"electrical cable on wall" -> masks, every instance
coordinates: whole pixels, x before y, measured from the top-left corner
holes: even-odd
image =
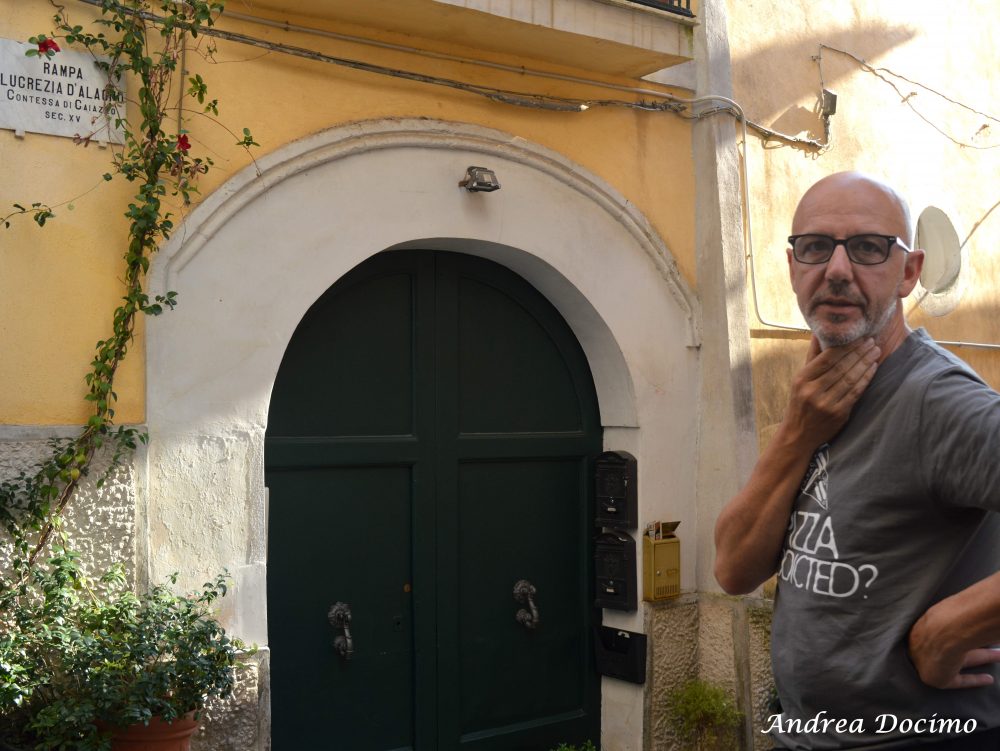
[[[201,34],[241,44],[361,71],[452,88],[505,104],[562,112],[582,112],[595,107],[620,107],[653,112],[668,112],[690,119],[700,119],[718,114],[730,114],[739,119],[744,117],[743,112],[731,99],[715,95],[693,98],[683,98],[653,89],[624,86],[596,80],[465,58],[343,35],[284,24],[235,13],[227,13],[233,18],[303,33],[312,33],[352,42],[397,50],[424,56],[486,66],[530,76],[560,80],[657,98],[662,101],[633,101],[617,99],[586,99],[539,94],[480,85],[326,54],[302,47],[269,41],[248,35],[211,27],[201,28]],[[818,149],[826,148],[825,143],[778,132],[754,122],[748,122],[749,127],[764,136],[766,140],[775,139],[794,145]],[[155,14],[143,11],[138,14],[149,22],[160,23],[163,19]],[[711,102],[727,105],[695,112],[694,107]],[[103,7],[103,0],[77,0],[88,5]]]
[[[984,150],[995,148],[1000,145],[980,146],[963,142],[955,138],[932,122],[915,108],[910,100],[914,94],[906,95],[886,76],[892,76],[912,84],[945,100],[952,104],[993,121],[1000,122],[997,118],[952,98],[934,89],[884,67],[876,68],[863,59],[852,53],[820,42],[817,54],[812,59],[816,61],[819,69],[821,92],[826,92],[822,66],[822,53],[824,49],[842,54],[858,62],[863,70],[872,74],[892,87],[911,110],[943,136],[960,146]],[[797,331],[805,333],[811,331],[806,327],[773,322],[765,319],[761,313],[756,282],[756,268],[753,248],[750,212],[749,205],[745,206],[747,231],[747,256],[750,273],[752,298],[755,315],[760,323],[770,327],[785,330]],[[992,350],[1000,350],[1000,344],[980,342],[937,340],[939,344],[950,346]],[[982,217],[977,221],[959,247],[964,248],[974,234],[1000,204],[999,200],[986,211]],[[987,123],[976,132],[980,132],[988,128]],[[911,309],[917,308],[922,298]],[[746,161],[746,152],[744,147],[744,164]],[[828,117],[825,121],[828,128]]]
[[[821,61],[824,49],[849,57],[858,63],[862,70],[875,76],[891,87],[900,97],[901,101],[907,105],[917,116],[942,135],[961,147],[983,150],[988,150],[1000,147],[1000,144],[979,145],[960,140],[950,134],[934,123],[914,106],[913,99],[918,92],[904,93],[896,83],[888,77],[891,76],[916,86],[959,107],[1000,124],[1000,119],[954,99],[928,86],[915,81],[884,67],[876,68],[860,57],[848,51],[821,43],[819,47],[819,51],[815,59]],[[987,122],[976,133],[982,132],[990,126]]]

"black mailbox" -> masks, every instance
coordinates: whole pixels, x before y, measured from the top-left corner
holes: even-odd
[[[646,661],[647,643],[645,634],[594,625],[595,643],[595,654],[598,672],[603,675],[638,684],[644,684],[646,676]]]
[[[610,451],[600,454],[595,461],[596,509],[595,526],[617,529],[636,529],[638,525],[637,506],[637,461],[630,453],[622,451]]]
[[[636,570],[636,548],[634,539],[625,533],[617,532],[605,532],[595,537],[595,607],[633,611],[637,609]]]

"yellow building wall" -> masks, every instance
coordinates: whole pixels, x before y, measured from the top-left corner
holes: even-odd
[[[252,152],[258,157],[294,140],[351,121],[398,117],[421,117],[478,124],[511,133],[555,150],[607,181],[642,211],[673,253],[683,275],[694,284],[694,176],[689,123],[671,114],[597,105],[584,112],[552,112],[497,103],[453,89],[358,71],[230,42],[205,38],[199,48],[187,50],[184,62],[188,75],[200,74],[210,85],[210,98],[220,99],[218,122],[196,112],[197,103],[185,98],[181,114],[196,156],[210,156],[216,164],[199,187],[205,197],[251,161],[251,156],[233,145],[244,126],[262,146]],[[108,336],[112,312],[123,290],[120,280],[126,224],[122,214],[133,191],[120,177],[106,184],[100,176],[110,168],[110,151],[74,145],[71,139],[28,133],[24,139],[0,130],[0,160],[6,178],[0,182],[0,209],[16,203],[73,201],[55,208],[56,217],[43,229],[21,216],[0,237],[0,317],[5,351],[0,363],[0,424],[76,424],[87,418],[84,377],[96,341]],[[220,28],[345,58],[504,89],[590,99],[639,99],[633,95],[588,85],[541,78],[282,30],[224,17]],[[286,11],[271,16],[291,23],[452,54],[647,88],[656,87],[636,79],[563,67],[553,63],[476,50],[450,40],[429,40],[338,22],[319,13],[322,2],[284,3]],[[143,421],[144,367],[141,330],[118,381],[118,422]],[[51,30],[51,6],[43,2],[20,3],[0,14],[0,37],[22,40]],[[95,16],[92,7],[74,4],[68,9],[74,24]],[[233,11],[261,14],[268,6],[235,1],[229,4]],[[177,207],[178,219],[194,207]],[[322,221],[322,217],[303,216],[301,222]],[[178,289],[179,304],[184,305],[184,289]],[[502,48],[503,38],[491,41]]]
[[[825,174],[854,168],[883,177],[909,200],[914,222],[927,205],[937,206],[949,215],[961,242],[968,238],[960,281],[965,294],[949,293],[955,306],[945,315],[931,315],[915,294],[904,303],[912,326],[925,326],[934,338],[1000,345],[1000,255],[1000,210],[989,213],[1000,199],[1000,78],[996,73],[995,33],[1000,23],[1000,6],[988,0],[944,4],[927,0],[849,1],[837,3],[777,0],[727,1],[735,96],[750,119],[774,130],[807,138],[824,138],[818,107],[821,83],[838,94],[837,113],[831,118],[832,146],[820,152],[750,135],[748,152],[749,204],[760,317],[772,323],[804,325],[789,286],[785,251],[794,207],[805,189]],[[777,330],[750,314],[758,431],[765,441],[784,413],[791,378],[805,355],[809,334]],[[1000,386],[1000,350],[955,347],[995,388]],[[979,112],[948,101],[945,96]],[[753,294],[747,290],[752,312]]]

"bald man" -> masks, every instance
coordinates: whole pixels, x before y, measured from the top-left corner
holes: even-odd
[[[786,414],[743,489],[726,506],[716,523],[716,577],[725,591],[737,595],[751,592],[776,573],[778,578],[772,633],[772,661],[782,712],[764,723],[780,749],[895,749],[1000,751],[1000,651],[988,647],[1000,643],[1000,411],[1000,398],[967,365],[906,324],[901,301],[916,287],[924,253],[912,247],[909,211],[893,189],[863,173],[847,172],[823,178],[804,194],[794,215],[787,253],[792,290],[813,334],[806,362],[795,378]]]

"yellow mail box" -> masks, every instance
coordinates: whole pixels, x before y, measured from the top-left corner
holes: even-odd
[[[680,541],[675,535],[669,535],[662,539],[653,539],[643,534],[643,600],[648,601],[656,601],[680,595]]]

